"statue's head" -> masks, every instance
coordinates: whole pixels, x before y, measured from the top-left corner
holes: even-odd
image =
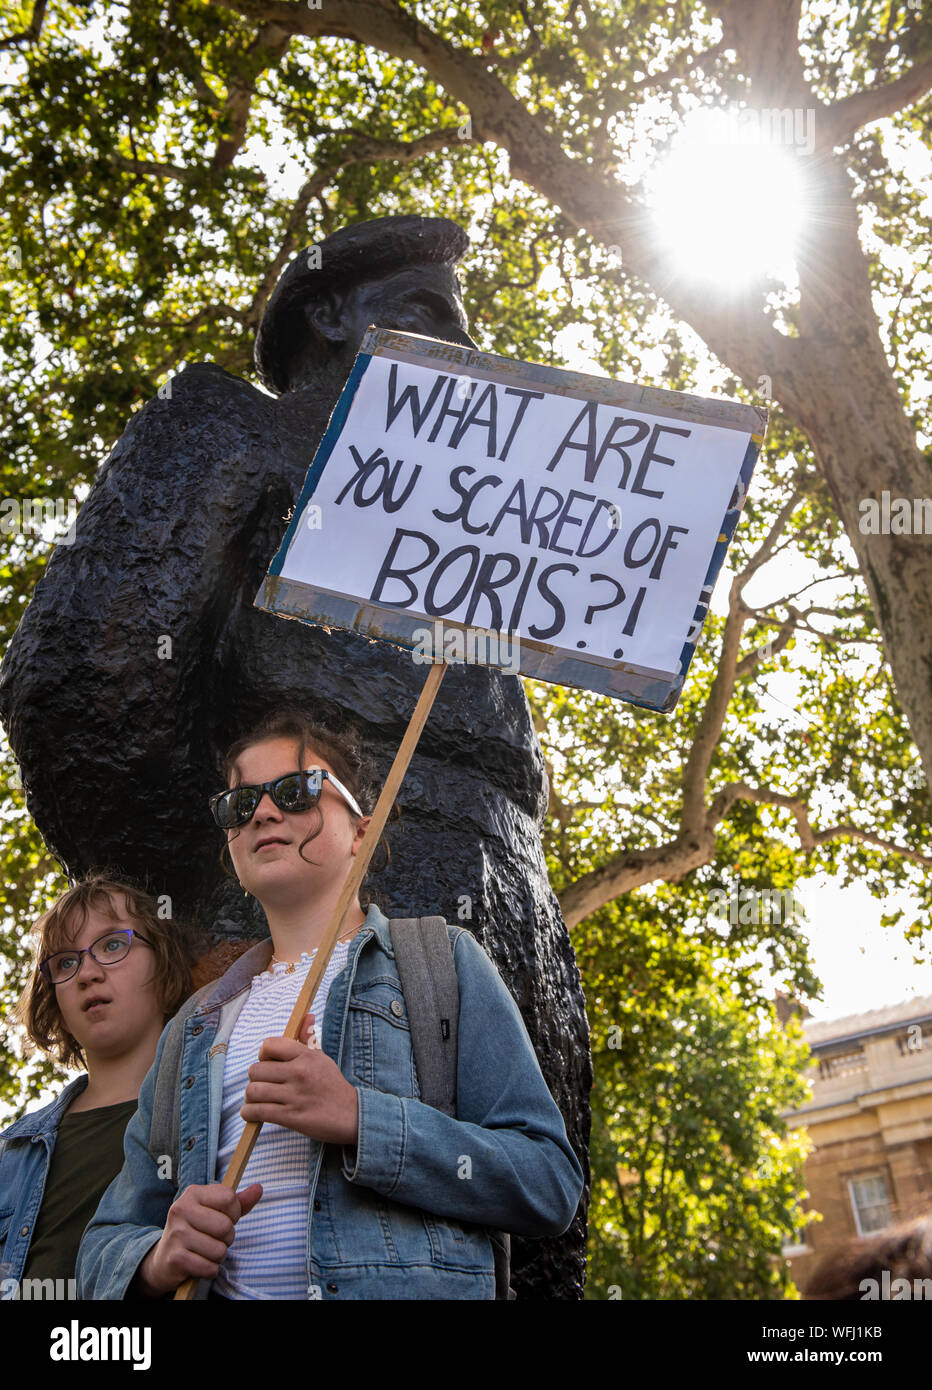
[[[387,217],[344,227],[317,245],[302,251],[284,271],[267,305],[257,333],[254,357],[263,384],[278,394],[310,384],[321,372],[348,372],[370,323],[477,347],[468,334],[456,266],[470,245],[466,232],[449,219],[410,215]]]

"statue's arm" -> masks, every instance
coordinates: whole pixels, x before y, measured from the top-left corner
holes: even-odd
[[[267,397],[218,369],[197,365],[172,378],[170,397],[152,400],[133,418],[99,473],[77,519],[73,544],[56,547],[0,669],[0,713],[22,768],[30,809],[50,845],[70,867],[112,857],[120,848],[127,796],[149,797],[152,832],[149,848],[171,843],[171,823],[183,824],[187,806],[152,804],[154,797],[178,794],[204,735],[216,658],[216,640],[240,583],[247,534],[276,490],[274,463],[263,449],[261,423]]]

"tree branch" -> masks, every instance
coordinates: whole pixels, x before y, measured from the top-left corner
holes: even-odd
[[[726,784],[715,796],[709,810],[709,816],[720,820],[734,802],[739,799],[764,804],[776,805],[790,810],[795,817],[801,850],[809,853],[828,841],[842,837],[856,840],[926,867],[932,867],[932,857],[915,850],[899,846],[849,822],[842,823],[819,830],[814,830],[809,819],[809,810],[805,798],[777,792],[769,788],[753,787],[743,781]]]
[[[554,808],[552,813],[562,826],[567,824],[578,811],[586,810],[603,809],[607,803],[604,800],[600,802],[590,801],[580,801],[569,804],[565,803],[553,789]]]
[[[685,764],[682,778],[683,796],[681,837],[690,839],[697,851],[704,838],[703,829],[705,802],[705,788],[710,762],[720,736],[737,677],[738,655],[746,614],[740,599],[740,577],[735,577],[731,587],[728,616],[726,620],[718,668]]]
[[[231,166],[244,140],[256,82],[261,73],[278,62],[287,50],[293,36],[291,28],[281,26],[273,22],[264,24],[255,36],[247,51],[247,57],[255,61],[249,65],[255,69],[245,78],[236,70],[228,83],[228,97],[223,109],[223,118],[229,125],[229,134],[219,139],[212,160],[212,169],[222,171]]]
[[[509,55],[501,56],[486,51],[485,61],[488,66],[511,71],[521,66],[529,58],[539,53],[542,47],[542,41],[538,32],[535,28],[528,12],[528,7],[524,0],[518,0],[518,5],[531,38],[524,48]]]
[[[30,22],[26,29],[16,34],[0,38],[0,50],[20,45],[33,43],[39,36],[42,26],[47,6],[47,0],[35,0]]]
[[[791,617],[781,622],[778,636],[767,643],[764,647],[756,648],[736,663],[736,676],[740,677],[753,673],[764,659],[770,659],[776,654],[785,649],[791,640],[797,626],[799,615],[795,610],[791,610]]]
[[[765,5],[756,0],[720,0],[708,7],[722,22],[724,47],[735,51],[744,73],[749,80],[754,106],[777,108],[817,105],[805,78],[804,64],[799,49],[798,34],[802,0],[769,0]]]
[[[816,125],[822,129],[819,143],[824,147],[846,145],[861,127],[879,119],[891,116],[903,108],[915,104],[932,89],[932,55],[919,61],[893,81],[865,89],[822,108]]]
[[[192,166],[188,167],[129,157],[112,152],[109,157],[110,164],[117,168],[136,173],[171,178],[187,183],[203,178],[207,171],[203,166]],[[264,176],[256,172],[256,179],[264,181]]]
[[[795,490],[780,510],[763,542],[744,568],[736,577],[739,597],[743,605],[742,591],[749,580],[759,569],[774,556],[776,543],[784,531],[789,520],[802,498],[800,491]]]
[[[181,60],[178,64],[179,71],[191,81],[198,96],[206,108],[218,113],[222,108],[223,103],[207,82],[204,70],[197,54],[189,42],[184,30],[180,27],[167,27],[163,32],[166,40],[166,48],[174,50]]]
[[[689,872],[711,861],[714,856],[714,837],[707,843],[693,848],[684,846],[679,838],[654,848],[629,850],[582,876],[566,887],[558,896],[563,917],[570,930],[605,904],[652,882],[678,882]]]
[[[793,811],[802,852],[809,853],[828,841],[843,837],[861,842],[927,867],[932,867],[932,857],[897,845],[847,822],[816,831],[811,824],[805,798],[751,786],[743,781],[728,783],[716,793],[709,805],[692,809],[692,821],[688,826],[684,812],[683,826],[676,838],[654,848],[626,851],[576,880],[558,895],[564,918],[570,930],[598,908],[635,889],[655,881],[678,882],[690,872],[714,860],[716,828],[737,800],[778,805]],[[718,709],[713,687],[702,720],[708,736],[694,759],[699,739],[694,742],[684,783],[697,777],[707,755],[716,717],[708,711]],[[723,658],[716,681],[722,677]]]
[[[207,322],[229,319],[242,323],[246,318],[248,311],[237,309],[223,301],[218,301],[205,306],[188,319],[181,320],[170,318],[145,318],[146,326],[162,329],[190,331]]]
[[[343,169],[357,163],[379,160],[395,160],[405,163],[413,162],[426,153],[454,145],[476,143],[471,139],[460,136],[456,126],[438,128],[410,142],[360,134],[347,143],[340,153],[316,171],[301,187],[286,221],[286,233],[255,294],[246,319],[247,325],[254,327],[258,324],[267,301],[285,265],[297,247],[301,231],[306,230],[307,210],[312,200],[320,197],[325,186]]]

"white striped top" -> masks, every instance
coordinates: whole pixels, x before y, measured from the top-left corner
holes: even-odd
[[[306,1263],[310,1161],[318,1141],[274,1123],[264,1123],[238,1188],[257,1182],[263,1184],[263,1195],[253,1209],[236,1223],[235,1237],[213,1286],[216,1292],[229,1299],[295,1300],[308,1298]],[[226,1053],[221,1121],[215,1180],[220,1182],[238,1143],[245,1123],[239,1114],[249,1080],[248,1069],[256,1060],[263,1040],[282,1035],[317,951],[303,955],[291,974],[283,961],[252,979],[250,993],[237,1017]],[[317,1038],[321,1036],[324,1011],[331,983],[346,963],[350,940],[337,943],[309,1012],[314,1012]]]

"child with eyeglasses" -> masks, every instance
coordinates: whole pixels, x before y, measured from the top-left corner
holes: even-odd
[[[136,887],[98,872],[66,891],[36,923],[37,962],[16,1013],[32,1044],[66,1067],[84,1066],[85,1073],[66,1085],[56,1100],[7,1127],[0,1136],[0,1297],[16,1298],[24,1279],[61,1281],[42,1288],[70,1289],[81,1237],[103,1193],[124,1164],[123,1136],[165,1024],[191,992],[193,985],[184,933],[170,921],[161,919],[156,899]]]
[[[486,952],[465,928],[448,927],[460,994],[455,1118],[421,1100],[408,1020],[387,917],[365,892],[352,903],[298,1041],[282,1036],[366,831],[376,790],[368,760],[351,737],[336,736],[295,709],[275,713],[230,748],[223,769],[228,788],[209,801],[236,876],[263,907],[271,935],[241,956],[219,980],[199,991],[166,1030],[127,1133],[126,1164],[106,1194],[83,1239],[78,1262],[79,1295],[84,1298],[169,1298],[186,1278],[200,1280],[195,1297],[225,1299],[495,1299],[493,1229],[533,1236],[562,1234],[573,1220],[585,1179],[515,1003]],[[237,1192],[221,1183],[246,1121],[263,1124]],[[170,1185],[158,1178],[154,1152],[170,1118],[177,1141],[178,1169]]]

